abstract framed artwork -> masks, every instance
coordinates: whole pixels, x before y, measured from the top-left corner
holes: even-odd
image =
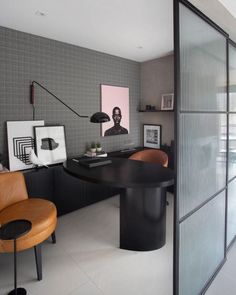
[[[36,154],[40,161],[45,165],[55,164],[64,162],[67,158],[66,148],[65,133],[65,127],[62,125],[58,126],[38,126],[34,127],[35,141]]]
[[[20,170],[29,169],[34,167],[29,158],[30,149],[34,149],[34,139],[33,126],[43,126],[45,121],[41,120],[39,121],[6,121],[7,127],[8,153],[9,159],[9,171],[15,171]]]
[[[101,111],[106,113],[113,119],[105,124],[101,124],[101,130],[102,136],[107,136],[127,134],[129,133],[129,87],[114,86],[110,85],[105,85],[101,84]]]
[[[161,125],[157,125],[145,124],[143,126],[144,136],[143,134],[144,142],[144,147],[159,149],[161,148]]]

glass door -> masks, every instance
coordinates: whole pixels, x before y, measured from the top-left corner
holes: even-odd
[[[227,247],[229,247],[232,242],[235,238],[236,232],[236,44],[230,41],[229,44],[229,144],[228,149],[229,147],[228,158],[228,200],[227,207],[228,211],[227,218]]]
[[[227,153],[227,120],[228,116],[227,103],[227,34],[194,7],[186,1],[175,1],[175,95],[177,99],[176,122],[176,153],[177,157],[176,166],[176,185],[175,230],[175,294],[184,295],[195,295],[203,293],[209,282],[225,259],[225,242],[226,238],[225,231],[226,209]]]

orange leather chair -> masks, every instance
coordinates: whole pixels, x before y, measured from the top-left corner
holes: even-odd
[[[139,151],[130,156],[129,159],[142,161],[152,163],[160,164],[165,167],[168,167],[168,155],[164,152],[160,150],[150,149],[144,149],[146,150]]]
[[[10,221],[20,219],[25,219],[31,221],[32,227],[28,233],[18,239],[17,240],[17,251],[26,250],[34,246],[38,280],[42,280],[41,246],[41,243],[51,235],[53,243],[56,243],[55,230],[57,222],[57,211],[55,205],[51,202],[43,199],[35,198],[29,199],[23,174],[19,172],[9,172],[0,174],[0,226]],[[14,252],[13,244],[13,240],[0,240],[0,253],[10,252]]]

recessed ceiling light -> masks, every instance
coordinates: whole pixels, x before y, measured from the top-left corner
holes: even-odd
[[[137,49],[143,49],[143,47],[141,46],[137,46]]]
[[[38,11],[35,12],[35,15],[40,16],[46,16],[46,14],[45,13],[38,10]]]

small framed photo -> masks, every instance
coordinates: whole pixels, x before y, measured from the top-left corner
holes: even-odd
[[[155,125],[145,124],[144,127],[144,147],[154,148],[156,149],[160,149],[161,147],[161,125]]]
[[[162,94],[161,106],[161,110],[173,110],[174,108],[174,95],[173,93],[170,93],[166,94]]]
[[[65,138],[65,127],[63,126],[36,126],[38,127],[34,127],[35,143],[35,145],[36,153],[40,161],[45,165],[60,163],[64,162],[67,158]]]

